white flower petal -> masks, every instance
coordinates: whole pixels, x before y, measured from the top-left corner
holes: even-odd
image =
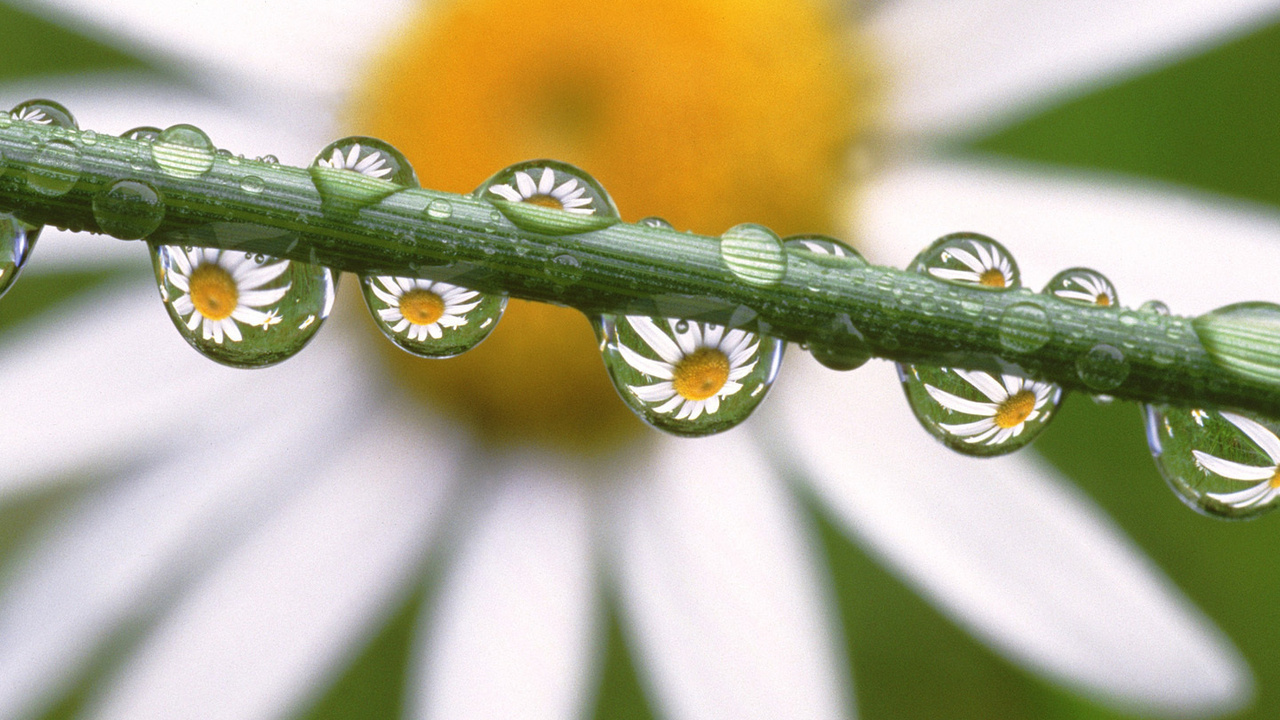
[[[1262,449],[1268,456],[1274,464],[1280,464],[1280,437],[1266,427],[1251,419],[1234,413],[1222,412],[1222,417],[1237,427]]]
[[[89,718],[132,720],[216,715],[241,720],[263,720],[290,715],[378,623],[405,591],[423,557],[457,464],[455,445],[442,428],[422,429],[423,421],[409,418],[384,403],[373,417],[352,418],[355,431],[317,468],[315,485],[299,495],[199,582],[162,622],[92,708]],[[413,451],[422,432],[442,434],[429,453]]]
[[[659,716],[685,720],[802,718],[816,720],[847,717],[849,701],[842,690],[847,672],[833,643],[841,634],[823,582],[811,536],[796,505],[744,433],[730,433],[696,441],[662,438],[657,453],[636,463],[614,499],[613,541],[624,622],[655,698]]]
[[[513,454],[500,458],[490,485],[479,500],[474,523],[463,535],[453,566],[447,570],[437,603],[424,611],[423,624],[430,628],[419,648],[410,717],[455,720],[498,718],[556,720],[581,716],[589,694],[596,619],[588,481],[576,468],[567,467],[560,456],[530,453]]]
[[[861,197],[858,238],[870,261],[903,267],[930,239],[962,229],[977,230],[1000,240],[1018,260],[1025,287],[1040,287],[1062,268],[1080,266],[1096,268],[1113,281],[1134,306],[1152,297],[1166,301],[1177,314],[1196,314],[1234,302],[1275,297],[1275,278],[1280,276],[1280,212],[1272,208],[1160,185],[1088,173],[1046,175],[1045,168],[1030,164],[973,160],[902,165],[878,177]]]
[[[1130,0],[1124,3],[1083,0],[897,0],[877,6],[870,18],[870,33],[886,53],[891,77],[888,126],[917,135],[945,135],[970,132],[1023,117],[1052,102],[1169,61],[1171,56],[1190,53],[1254,28],[1277,16],[1280,6],[1275,0]]]
[[[1027,667],[1124,707],[1178,715],[1225,712],[1240,706],[1250,695],[1249,671],[1229,641],[1093,506],[1032,454],[989,459],[969,459],[945,448],[917,426],[887,363],[874,363],[854,373],[834,374],[807,360],[788,364],[794,373],[766,409],[787,448],[849,532],[896,569],[914,586],[982,639]],[[814,412],[814,407],[839,407],[841,412]]]
[[[1250,482],[1256,482],[1269,479],[1276,474],[1276,466],[1270,466],[1262,467],[1240,463],[1220,458],[1198,450],[1192,450],[1193,455],[1200,466],[1208,471],[1229,479]]]

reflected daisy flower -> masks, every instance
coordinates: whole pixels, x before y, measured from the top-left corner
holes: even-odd
[[[969,269],[963,270],[939,267],[929,267],[926,272],[940,279],[963,282],[990,287],[1001,288],[1012,286],[1014,281],[1011,261],[996,246],[976,240],[969,240],[972,253],[961,247],[952,247],[941,254],[939,259],[945,262],[954,259],[965,265]]]
[[[510,184],[496,184],[488,188],[489,191],[510,202],[524,202],[583,215],[593,214],[595,210],[591,206],[592,199],[586,195],[587,188],[580,185],[578,178],[569,177],[562,181],[558,180],[555,171],[548,167],[543,169],[536,184],[529,171],[517,171],[515,175],[515,188]]]
[[[480,305],[480,293],[447,283],[422,279],[378,275],[371,286],[373,292],[387,307],[377,310],[378,315],[390,326],[392,332],[406,334],[410,340],[441,339],[444,328],[457,328],[467,324],[466,314]]]
[[[797,353],[763,411],[738,430],[695,442],[645,434],[619,404],[580,315],[512,302],[498,332],[475,351],[424,370],[393,354],[379,364],[357,354],[369,340],[333,327],[288,364],[247,374],[214,366],[186,348],[146,303],[146,287],[99,294],[69,313],[99,312],[120,325],[65,328],[44,321],[0,361],[0,393],[10,414],[34,419],[0,436],[0,498],[58,487],[96,472],[104,479],[26,548],[0,595],[0,717],[47,708],[122,627],[141,627],[141,637],[92,689],[86,714],[94,720],[205,716],[211,708],[240,720],[263,720],[299,712],[369,641],[403,599],[424,586],[426,557],[440,558],[430,599],[415,621],[405,702],[409,718],[574,717],[591,705],[607,597],[615,600],[629,651],[656,712],[674,720],[756,717],[848,718],[853,687],[826,567],[789,478],[806,485],[843,530],[977,638],[1031,671],[1125,708],[1184,715],[1227,711],[1247,701],[1250,674],[1231,645],[1097,508],[1042,462],[1022,455],[966,464],[920,431],[884,362],[837,376]],[[1028,112],[1037,102],[1246,26],[1257,17],[1231,2],[1208,4],[1185,25],[1167,25],[1165,3],[1045,3],[1019,13],[984,14],[961,5],[891,1],[869,5],[860,19],[893,83],[848,68],[849,34],[814,4],[698,2],[600,4],[583,0],[441,3],[421,13],[381,1],[236,5],[48,0],[76,12],[79,21],[187,70],[206,94],[131,75],[40,89],[69,103],[87,128],[196,121],[225,147],[280,153],[299,166],[343,130],[325,124],[336,114],[420,160],[424,186],[460,192],[519,158],[556,157],[589,170],[634,217],[660,212],[676,226],[714,233],[751,217],[782,233],[835,231],[848,181],[840,159],[876,115],[890,118],[889,141],[916,148],[994,122],[992,112]],[[1271,276],[1251,287],[1227,258],[1244,245],[1261,257],[1274,252],[1275,222],[1207,211],[1138,187],[1056,181],[1032,170],[974,159],[890,153],[861,188],[857,244],[873,261],[902,266],[924,239],[964,227],[991,227],[995,236],[1053,238],[1018,250],[1029,266],[1065,267],[1055,248],[1159,278],[1150,294],[1187,304],[1222,302],[1217,267],[1245,297],[1274,289]],[[176,423],[217,445],[165,452]],[[543,194],[545,169],[509,186],[520,202]],[[882,108],[862,92],[867,85],[887,88]],[[1133,244],[1088,244],[1098,236],[1134,238]],[[1108,233],[1080,231],[1081,218],[1104,224]],[[67,248],[106,248],[76,237]]]
[[[1081,270],[1061,275],[1060,286],[1051,293],[1056,297],[1078,301],[1104,307],[1114,306],[1117,302],[1116,292],[1114,288],[1106,278],[1093,271]]]
[[[669,320],[670,334],[658,327],[651,318],[628,315],[627,321],[658,359],[649,359],[622,343],[618,348],[627,363],[641,373],[660,379],[657,383],[641,386],[628,385],[628,389],[642,402],[658,405],[652,409],[659,414],[675,413],[677,419],[696,419],[704,413],[713,414],[719,410],[721,398],[735,394],[744,388],[739,381],[754,371],[759,343],[754,334],[738,329],[728,330],[721,325]]]
[[[1204,470],[1232,480],[1256,483],[1247,489],[1225,493],[1207,493],[1208,497],[1238,509],[1243,509],[1269,503],[1280,494],[1280,437],[1259,423],[1241,415],[1223,411],[1219,413],[1221,417],[1234,425],[1257,445],[1270,459],[1271,465],[1255,466],[1224,459],[1199,450],[1192,450],[1196,463]],[[1196,423],[1201,424],[1199,417]]]
[[[291,283],[277,288],[263,288],[289,270],[290,260],[259,264],[247,253],[203,248],[182,249],[162,246],[159,251],[163,257],[171,257],[173,269],[165,274],[166,283],[180,291],[176,297],[166,298],[191,331],[200,330],[203,338],[221,344],[225,338],[238,343],[243,339],[237,323],[267,329],[279,322],[278,311],[261,309],[280,301],[291,287]],[[162,265],[169,265],[163,258]]]
[[[931,397],[944,407],[955,412],[983,417],[979,420],[960,424],[939,423],[940,427],[970,443],[984,443],[988,445],[998,445],[1021,434],[1027,422],[1037,419],[1043,411],[1046,403],[1057,404],[1061,396],[1061,388],[1053,384],[1002,373],[999,380],[987,372],[952,369],[954,373],[988,398],[989,402],[979,402],[966,399],[927,384],[925,388]]]

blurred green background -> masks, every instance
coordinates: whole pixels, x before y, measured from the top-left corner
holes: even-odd
[[[1280,207],[1280,26],[1272,26],[1155,72],[1097,91],[956,149],[1168,181]],[[1084,398],[1071,397],[1052,427],[1033,447],[1075,480],[1238,645],[1256,674],[1258,693],[1254,707],[1236,718],[1280,718],[1280,617],[1270,617],[1280,593],[1280,569],[1274,561],[1280,542],[1280,515],[1242,524],[1204,519],[1181,505],[1167,489],[1148,457],[1137,406],[1120,402],[1101,407]],[[1034,678],[979,644],[937,612],[841,534],[816,502],[809,503],[831,564],[855,676],[857,705],[862,718],[1127,718]],[[306,716],[318,720],[399,719],[406,660],[419,595],[391,620],[334,685],[317,697]],[[5,49],[0,55],[0,81],[108,69],[147,69],[143,61],[0,4]],[[653,717],[615,615],[610,620],[606,665],[599,682],[594,717],[615,720]],[[26,277],[0,305],[0,334],[67,295],[111,278],[106,275],[43,275]],[[0,551],[15,544],[60,498],[41,496],[0,509]],[[99,667],[49,717],[72,717]]]

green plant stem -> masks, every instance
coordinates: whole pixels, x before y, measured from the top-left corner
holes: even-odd
[[[638,314],[733,324],[811,346],[853,352],[864,346],[875,356],[906,362],[1015,372],[1081,390],[1140,401],[1200,407],[1234,407],[1280,418],[1280,387],[1271,381],[1239,375],[1212,362],[1186,318],[1080,305],[1025,290],[994,291],[954,285],[919,274],[787,250],[786,274],[778,283],[764,287],[743,282],[723,261],[717,238],[623,222],[587,233],[556,236],[522,230],[484,199],[423,189],[401,189],[365,205],[322,197],[308,170],[219,154],[208,172],[193,178],[169,175],[152,160],[150,143],[62,129],[0,119],[0,204],[28,222],[99,233],[93,198],[118,179],[147,182],[161,194],[166,213],[151,242],[218,247],[272,255],[357,273],[433,277],[480,290],[574,307],[587,314]],[[1098,344],[1121,349],[1128,367],[1127,377],[1115,388],[1090,387],[1082,381],[1077,362]],[[73,188],[57,196],[38,191],[28,178],[50,170],[37,153],[50,142],[67,143],[79,154],[73,168],[52,169],[77,175]],[[1035,332],[1037,328],[1005,313],[1012,305],[1037,305],[1049,318],[1052,332],[1043,346],[1024,353],[1000,337]],[[427,210],[448,203],[448,217]]]

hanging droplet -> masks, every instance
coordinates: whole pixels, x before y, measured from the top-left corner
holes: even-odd
[[[184,338],[205,356],[226,365],[245,368],[262,367],[280,362],[299,352],[314,335],[334,305],[336,274],[328,268],[239,251],[152,244],[150,248],[160,294],[172,319]]]
[[[638,316],[604,316],[596,320],[605,366],[616,389],[631,409],[651,426],[680,436],[704,436],[729,429],[744,421],[763,399],[778,372],[786,343],[781,340],[715,324]]]
[[[748,284],[765,287],[774,285],[781,281],[786,272],[787,260],[780,237],[768,228],[754,223],[744,223],[731,228],[720,236],[720,255],[729,270],[738,278]]]
[[[35,124],[72,130],[78,129],[78,124],[72,115],[63,105],[50,100],[34,99],[19,104],[10,110],[9,115],[12,119]]]
[[[82,171],[80,152],[76,146],[69,142],[58,140],[51,140],[38,148],[26,170],[27,185],[36,192],[51,197],[59,197],[70,191],[79,179]]]
[[[1072,268],[1056,274],[1044,288],[1043,292],[1068,301],[1101,307],[1118,307],[1118,294],[1111,282],[1103,275],[1093,270],[1085,268]]]
[[[167,174],[180,178],[197,178],[210,171],[214,163],[216,150],[208,135],[198,128],[187,124],[178,124],[163,130],[152,143],[151,148],[152,158],[160,169]]]
[[[1018,268],[1011,255],[1001,244],[986,236],[975,233],[954,233],[940,238],[923,251],[914,259],[909,267],[913,271],[958,284],[995,290],[1013,289],[1020,286],[1020,276]]]
[[[512,165],[492,176],[474,192],[475,197],[489,201],[516,226],[529,231],[550,235],[564,235],[593,231],[608,227],[620,221],[620,215],[610,196],[598,182],[584,171],[569,164],[550,160],[533,160]]]
[[[330,143],[316,156],[309,169],[313,181],[320,194],[323,208],[328,212],[353,212],[378,202],[400,190],[419,187],[419,181],[410,163],[402,153],[383,141],[371,137],[351,136]]]
[[[146,182],[125,179],[114,182],[94,197],[92,204],[94,215],[102,231],[122,240],[132,240],[144,238],[156,230],[163,220],[166,210],[164,203],[158,191]]]
[[[507,303],[507,295],[483,293],[448,283],[424,279],[387,276],[361,277],[363,294],[367,305],[378,327],[394,344],[415,355],[433,358],[453,357],[474,348],[490,335],[504,311]]]
[[[976,456],[992,456],[1006,454],[1029,444],[1053,418],[1062,400],[1062,390],[1058,385],[1007,374],[999,374],[982,371],[924,366],[898,365],[898,372],[910,406],[923,426],[946,445],[963,453]]]
[[[1274,384],[1280,383],[1280,305],[1262,302],[1246,302],[1223,307],[1196,318],[1192,324],[1197,336],[1215,364],[1242,376]]]
[[[1224,411],[1145,405],[1144,410],[1148,443],[1158,468],[1174,492],[1184,503],[1202,513],[1218,517],[1240,519],[1258,516],[1280,505],[1280,422],[1242,413]]]
[[[19,273],[27,261],[42,228],[25,223],[9,213],[0,213],[0,296],[1,298],[14,283]]]

